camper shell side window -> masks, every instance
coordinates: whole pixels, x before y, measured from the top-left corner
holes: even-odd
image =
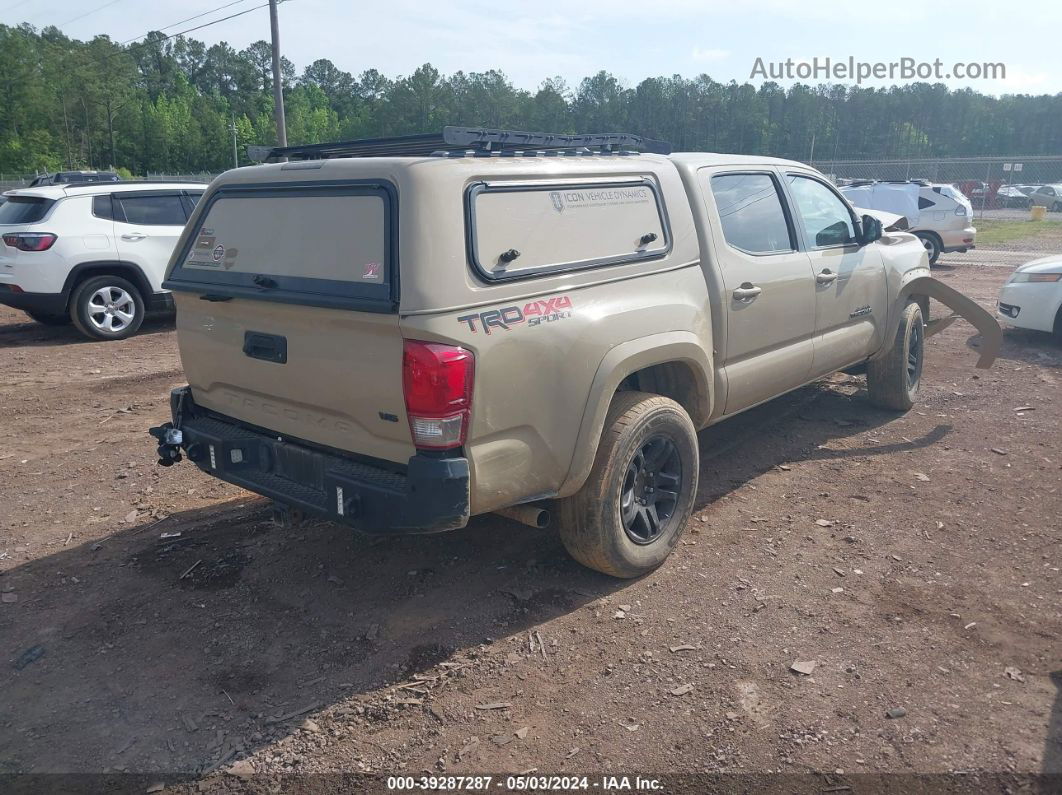
[[[613,180],[589,180],[559,184],[546,183],[477,182],[466,190],[466,222],[468,257],[476,272],[489,282],[530,278],[547,274],[651,260],[667,256],[671,252],[672,240],[667,214],[656,182],[648,178]]]

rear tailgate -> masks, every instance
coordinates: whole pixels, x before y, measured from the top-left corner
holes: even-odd
[[[231,185],[211,194],[187,232],[164,287],[174,291],[178,312],[178,340],[185,369],[196,404],[245,422],[287,436],[403,464],[414,452],[406,419],[402,387],[402,339],[397,311],[397,267],[394,261],[394,196],[386,184],[345,184],[334,186]]]

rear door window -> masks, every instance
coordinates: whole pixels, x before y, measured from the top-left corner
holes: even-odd
[[[119,210],[119,216],[116,220],[137,225],[172,226],[182,226],[188,221],[180,194],[134,195],[125,195],[118,193],[115,197]]]
[[[654,183],[646,178],[627,181],[538,185],[495,183],[480,183],[469,189],[467,203],[469,230],[470,258],[480,275],[491,281],[529,277],[541,274],[632,262],[665,256],[670,249],[670,233],[663,206]]]
[[[6,202],[0,205],[0,225],[30,224],[39,222],[46,216],[51,207],[55,204],[55,200],[25,196],[8,196]]]
[[[262,299],[383,311],[392,311],[392,279],[394,242],[392,234],[393,198],[390,191],[376,185],[311,188],[232,188],[214,193],[167,282],[169,288],[214,292],[206,287],[231,288],[235,294]]]
[[[789,225],[776,182],[771,175],[764,173],[735,173],[713,175],[711,185],[726,242],[731,246],[747,253],[764,254],[792,251],[795,247]]]

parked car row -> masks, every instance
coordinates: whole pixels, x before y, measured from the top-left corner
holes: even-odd
[[[148,310],[172,308],[172,298],[162,287],[165,268],[189,215],[207,186],[203,184],[94,181],[74,183],[57,183],[7,192],[0,207],[0,303],[22,310],[37,322],[54,325],[72,322],[86,337],[116,341],[137,332]]]
[[[1003,208],[1027,208],[1033,206],[1044,206],[1050,211],[1062,211],[1062,184],[1057,183],[1041,184],[1009,184],[1000,182],[986,183],[978,181],[964,181],[956,185],[971,201],[974,206],[979,208],[983,206],[990,209]]]
[[[990,183],[977,180],[965,180],[949,184],[933,183],[923,179],[899,180],[855,179],[839,178],[834,181],[842,189],[878,183],[889,184],[902,184],[908,182],[926,187],[948,187],[965,197],[973,208],[997,209],[1002,208],[1028,208],[1032,206],[1044,206],[1050,211],[1062,211],[1062,183],[1030,184],[1006,183],[997,180]]]

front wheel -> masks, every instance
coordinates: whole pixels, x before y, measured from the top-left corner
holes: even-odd
[[[145,316],[144,302],[137,288],[125,279],[115,276],[105,275],[88,278],[75,289],[71,299],[71,317],[77,329],[90,338],[100,340],[118,340],[127,338],[138,330]]]
[[[907,411],[912,408],[918,397],[924,360],[925,329],[921,307],[915,301],[905,305],[893,345],[887,353],[869,362],[867,366],[867,382],[870,401],[879,407],[899,411]]]
[[[612,401],[591,473],[580,491],[558,503],[560,538],[573,558],[588,567],[615,577],[631,578],[646,574],[661,565],[676,545],[692,513],[699,477],[698,443],[693,423],[680,405],[666,397],[638,392],[618,392]]]

